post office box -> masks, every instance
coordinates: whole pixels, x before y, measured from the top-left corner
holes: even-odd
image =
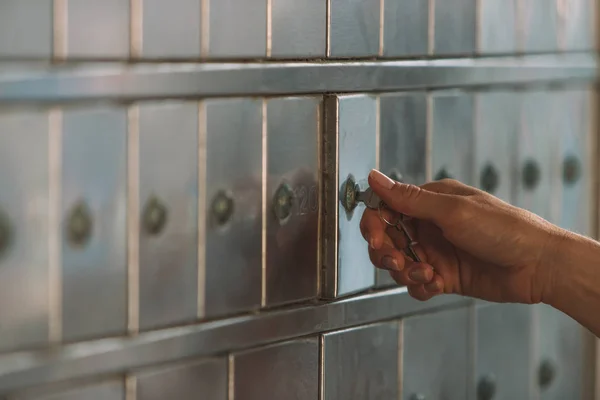
[[[11,397],[11,400],[125,400],[124,382],[120,380],[111,380],[100,383],[94,383],[83,386],[78,386],[61,390],[48,390],[43,388],[35,389],[30,392],[16,395]]]
[[[476,30],[477,8],[476,0],[456,0],[452,1],[436,0],[434,10],[434,54],[439,55],[469,55],[474,53],[476,49]]]
[[[266,56],[267,46],[267,0],[248,0],[244,1],[232,0],[209,0],[209,33],[208,56],[216,58],[229,58],[262,57]]]
[[[470,309],[463,308],[437,313],[411,317],[403,321],[402,328],[403,332],[402,347],[402,400],[424,399],[466,399],[468,391],[468,375],[471,368],[471,354],[470,350],[472,335],[470,330],[471,318]]]
[[[48,113],[30,110],[4,110],[0,115],[0,187],[4,188],[0,192],[0,316],[2,334],[0,336],[0,351],[43,345],[48,341],[49,329],[49,250],[48,246],[49,228],[49,119]]]
[[[323,335],[323,357],[322,398],[330,400],[395,399],[399,399],[399,361],[400,357],[399,340],[399,322],[388,322],[379,324],[336,332]]]
[[[520,125],[520,116],[518,104],[519,99],[518,94],[511,92],[489,92],[476,94],[476,113],[475,159],[476,177],[475,184],[480,188],[508,202],[513,202],[518,180],[518,140]]]
[[[317,338],[306,338],[250,350],[234,355],[234,361],[232,382],[235,400],[277,400],[281,399],[314,400],[319,400],[319,342]]]
[[[437,180],[448,178],[455,179],[472,186],[474,178],[474,117],[473,113],[474,103],[473,95],[465,92],[445,91],[433,94],[431,99],[432,107],[432,164],[433,178]]]
[[[139,217],[140,223],[139,246],[139,325],[141,329],[149,329],[176,323],[193,321],[197,315],[198,291],[198,235],[198,103],[165,102],[139,105]]]
[[[484,399],[491,398],[500,400],[507,399],[532,399],[531,384],[533,377],[533,366],[531,361],[532,347],[532,319],[531,306],[516,304],[497,304],[481,303],[476,305],[476,366],[472,388],[476,395],[471,398]]]
[[[266,305],[275,305],[317,297],[318,284],[319,198],[319,147],[322,98],[282,98],[269,100],[267,104],[267,231],[265,285]]]
[[[123,333],[126,327],[127,313],[127,211],[126,202],[127,180],[127,121],[125,108],[98,108],[65,110],[63,117],[61,225],[62,235],[62,322],[63,339],[72,341]]]
[[[227,358],[220,358],[191,362],[175,366],[169,366],[151,369],[135,374],[136,381],[137,400],[162,400],[167,398],[181,400],[209,399],[214,400],[227,400],[228,384],[228,365]]]
[[[327,177],[325,184],[325,214],[323,259],[324,267],[323,296],[329,298],[347,295],[369,288],[375,283],[375,270],[368,256],[368,246],[360,232],[359,224],[365,209],[364,204],[356,202],[356,189],[365,190],[368,186],[368,174],[376,166],[377,118],[377,99],[368,95],[349,95],[340,97],[333,96],[326,99],[325,134],[325,173]]]
[[[427,99],[425,93],[395,93],[382,95],[380,99],[380,118],[379,167],[381,171],[396,180],[407,183],[420,185],[426,181],[427,148]],[[391,278],[388,271],[382,270],[377,270],[377,286],[394,285],[395,281]]]
[[[271,5],[272,25],[272,38],[271,57],[278,58],[324,57],[326,52],[327,2],[320,0],[306,0],[301,2],[294,0],[273,0]]]
[[[478,52],[481,54],[511,54],[517,52],[517,26],[518,0],[481,0],[479,4],[478,43]]]
[[[556,51],[558,48],[558,29],[557,1],[539,0],[529,0],[520,2],[520,32],[522,32],[521,43],[521,48],[523,52],[528,53],[547,52]]]
[[[167,2],[160,0],[143,0],[142,11],[142,40],[141,56],[145,58],[199,58],[201,50],[201,23],[202,19],[201,6],[201,0],[171,0]]]
[[[519,182],[517,188],[516,205],[529,210],[554,223],[558,222],[560,207],[560,201],[551,202],[547,199],[560,198],[560,174],[561,162],[559,154],[557,130],[557,108],[559,104],[552,92],[539,91],[522,93],[521,106],[522,123],[519,138]]]
[[[380,35],[380,0],[329,0],[328,56],[335,58],[358,57],[373,57],[379,55]]]
[[[262,257],[262,101],[253,99],[208,100],[205,104],[206,155],[205,224],[206,229],[204,295],[205,316],[210,317],[249,310],[259,307],[261,303]]]
[[[386,0],[384,3],[384,33],[383,38],[384,42],[383,55],[386,57],[399,57],[424,55],[428,54],[429,46],[429,0]]]
[[[129,57],[130,39],[130,2],[122,0],[68,0],[66,14],[67,44],[67,56],[71,58],[106,58],[110,59],[119,58],[125,58]]]
[[[558,0],[558,13],[563,37],[561,39],[563,48],[568,51],[579,50],[593,50],[595,46],[596,32],[595,24],[597,12],[597,1],[593,0]]]
[[[0,57],[15,58],[49,58],[52,54],[53,0],[3,0],[2,5],[2,11],[0,15]]]

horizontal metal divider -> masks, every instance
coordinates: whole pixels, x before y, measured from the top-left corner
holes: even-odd
[[[296,338],[406,317],[418,313],[431,312],[449,307],[465,306],[472,304],[472,300],[454,295],[439,296],[427,302],[420,302],[410,297],[405,287],[369,293],[338,301],[311,306],[304,306],[202,323],[195,325],[142,333],[137,336],[106,339],[72,344],[50,349],[0,355],[0,395],[27,387],[69,380],[123,373],[143,367],[179,361],[192,358],[208,357]]]
[[[570,80],[596,81],[598,77],[598,61],[595,53],[576,53],[570,54],[538,55],[511,57],[398,61],[298,62],[277,63],[269,62],[245,63],[215,63],[193,64],[180,63],[136,64],[95,63],[49,66],[9,64],[0,66],[0,102],[63,102],[87,100],[106,100],[131,101],[143,99],[225,97],[229,96],[372,92],[513,84],[523,84]]]

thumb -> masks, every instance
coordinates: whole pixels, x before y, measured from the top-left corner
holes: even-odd
[[[369,176],[369,185],[388,207],[396,211],[411,217],[424,220],[428,220],[439,225],[443,225],[443,220],[448,218],[456,210],[459,205],[460,198],[453,195],[432,192],[414,185],[399,183],[391,179],[377,170],[372,170]]]

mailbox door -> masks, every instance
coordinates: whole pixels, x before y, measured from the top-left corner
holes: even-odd
[[[476,47],[476,33],[477,7],[476,0],[456,0],[452,1],[436,1],[434,9],[434,55],[470,55],[475,53]]]
[[[381,4],[380,0],[329,0],[329,16],[328,43],[329,57],[336,58],[359,57],[372,57],[379,55],[380,37],[380,8]]]
[[[2,13],[0,13],[0,57],[20,58],[48,58],[52,55],[53,1],[49,0],[26,1],[20,0],[5,0],[2,4]]]
[[[327,2],[319,0],[307,0],[303,1],[289,0],[273,0],[272,5],[272,32],[271,57],[276,58],[322,57],[326,55]]]

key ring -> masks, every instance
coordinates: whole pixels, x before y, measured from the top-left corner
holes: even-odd
[[[393,227],[402,232],[406,238],[408,242],[407,246],[404,250],[407,255],[415,262],[421,262],[420,258],[415,251],[413,247],[414,245],[418,244],[412,237],[408,231],[408,230],[403,222],[404,215],[400,213],[397,222],[393,223],[387,220],[384,216],[382,212],[382,207],[386,206],[384,202],[380,201],[378,208],[379,215],[381,220],[383,221],[389,226]]]
[[[394,227],[398,227],[402,221],[403,217],[403,214],[400,214],[397,221],[393,223],[387,220],[382,213],[382,209],[385,205],[384,201],[380,201],[378,208],[379,215],[381,220],[387,224],[389,226]]]

